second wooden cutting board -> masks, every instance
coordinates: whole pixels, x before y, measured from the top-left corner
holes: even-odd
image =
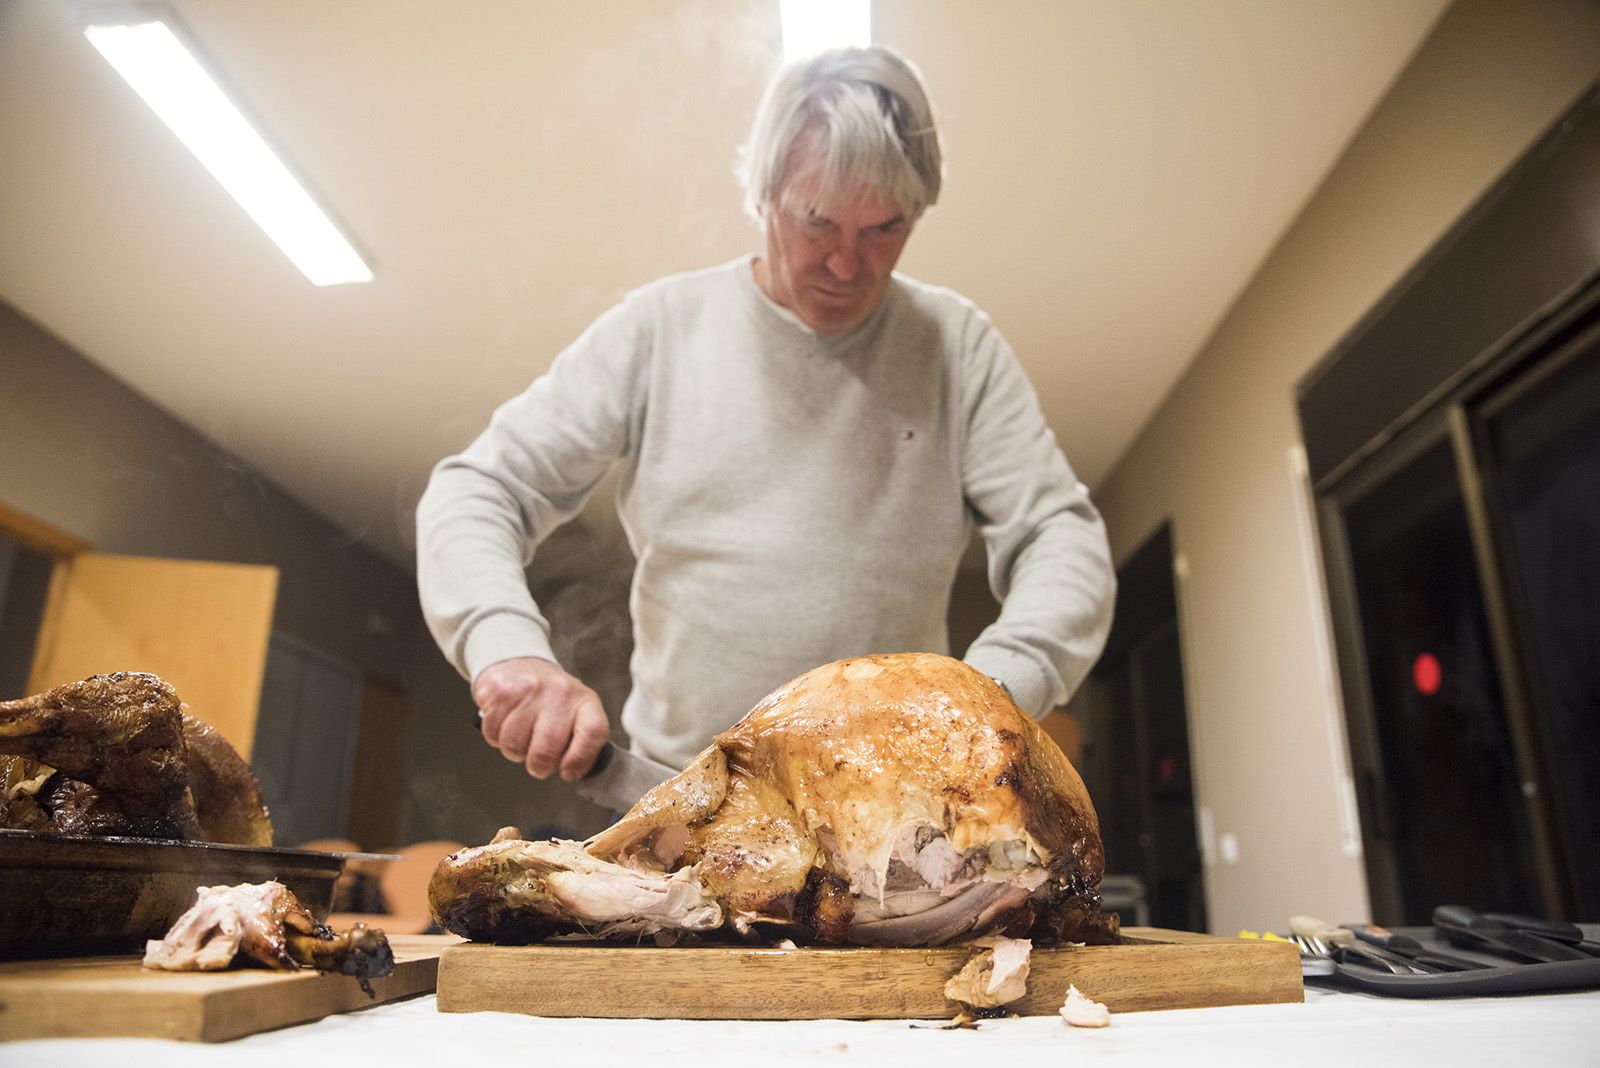
[[[143,1037],[198,1041],[222,1041],[430,991],[434,988],[440,952],[459,941],[454,935],[391,936],[397,966],[390,976],[372,982],[375,996],[368,998],[354,978],[307,969],[289,972],[244,967],[215,972],[166,972],[143,969],[136,955],[0,963],[0,1035],[7,1039],[104,1037]]]
[[[944,998],[943,985],[975,951],[961,946],[928,949],[693,947],[662,948],[566,943],[516,947],[465,943],[445,950],[440,962],[438,1008],[446,1012],[501,1011],[560,1017],[720,1019],[933,1019],[952,1016],[959,1007]],[[1022,1015],[1046,1015],[1058,1012],[1070,982],[1115,1012],[1304,1000],[1298,954],[1290,944],[1221,938],[1152,928],[1129,928],[1123,946],[1034,949],[1026,996],[1009,1007]]]

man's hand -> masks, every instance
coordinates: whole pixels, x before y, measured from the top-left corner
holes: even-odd
[[[543,780],[559,769],[562,780],[575,781],[589,771],[609,736],[609,721],[596,692],[549,660],[528,657],[502,661],[485,668],[473,683],[472,694],[480,710],[482,735],[509,760],[523,763],[530,775]]]

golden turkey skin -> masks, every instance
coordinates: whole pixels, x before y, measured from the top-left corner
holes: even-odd
[[[1056,744],[993,681],[960,661],[930,653],[851,658],[818,667],[773,692],[673,778],[647,793],[619,822],[585,842],[525,842],[507,828],[491,844],[462,851],[442,861],[429,888],[435,919],[457,934],[484,941],[527,942],[570,931],[608,938],[670,937],[676,931],[833,944],[925,946],[997,932],[1047,943],[1116,941],[1117,920],[1098,911],[1103,856],[1095,810],[1077,772]]]

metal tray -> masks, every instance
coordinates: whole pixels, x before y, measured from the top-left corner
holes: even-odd
[[[1418,940],[1425,947],[1478,962],[1485,967],[1471,970],[1410,975],[1398,975],[1361,965],[1328,962],[1331,971],[1314,976],[1318,983],[1352,988],[1379,995],[1412,998],[1484,996],[1600,988],[1600,958],[1544,963],[1509,963],[1505,957],[1477,948],[1454,944],[1441,938],[1438,929],[1424,926],[1390,928]],[[1600,925],[1580,924],[1586,940],[1600,940]]]
[[[0,959],[38,958],[78,954],[142,951],[146,940],[161,937],[194,901],[197,887],[274,880],[284,883],[317,918],[325,918],[332,900],[335,882],[346,861],[394,859],[381,854],[316,852],[310,850],[122,837],[76,837],[0,828]]]

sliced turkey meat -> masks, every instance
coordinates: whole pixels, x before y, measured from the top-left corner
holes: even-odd
[[[1026,994],[1031,944],[1030,940],[997,937],[986,940],[988,947],[969,959],[959,972],[946,983],[944,991],[946,997],[963,1005],[969,1010],[990,1010],[1014,1002]]]

